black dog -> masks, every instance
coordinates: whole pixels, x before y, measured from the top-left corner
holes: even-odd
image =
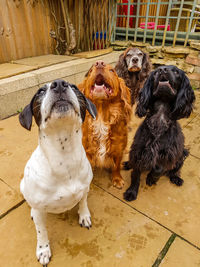
[[[136,114],[140,117],[146,116],[144,121],[137,130],[129,155],[129,161],[124,163],[124,169],[133,169],[131,176],[131,185],[124,194],[124,199],[128,201],[136,200],[140,182],[140,176],[143,171],[149,171],[146,180],[146,184],[150,186],[156,183],[160,177],[160,176],[165,175],[169,177],[170,181],[178,186],[182,185],[183,181],[180,177],[180,170],[183,164],[184,160],[188,155],[188,151],[184,147],[184,137],[180,126],[177,120],[183,118],[189,117],[193,108],[193,103],[195,99],[195,96],[190,84],[189,80],[183,71],[174,66],[163,66],[158,68],[150,74],[139,94],[138,102],[136,110]]]

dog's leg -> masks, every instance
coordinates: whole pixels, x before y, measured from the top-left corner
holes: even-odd
[[[92,227],[90,211],[89,211],[87,203],[87,193],[89,192],[86,192],[83,197],[79,203],[79,207],[78,211],[79,217],[79,225],[80,223],[81,227],[85,227],[89,229],[91,227]]]
[[[43,265],[45,265],[49,263],[51,256],[51,252],[48,237],[47,230],[45,224],[46,213],[40,212],[39,210],[31,208],[31,215],[35,224],[36,231],[37,235],[37,239],[36,256],[39,262]]]
[[[128,170],[132,169],[132,167],[130,163],[130,161],[126,161],[122,163],[123,169],[124,170]]]
[[[141,173],[139,170],[136,169],[132,171],[131,176],[131,184],[129,188],[128,188],[124,194],[124,199],[128,201],[131,201],[136,199],[137,197],[138,192],[140,183],[140,179]]]
[[[150,186],[152,186],[153,184],[157,184],[156,183],[162,175],[163,174],[163,170],[162,166],[160,169],[157,165],[157,167],[151,170],[147,176],[146,180],[146,184]]]
[[[176,168],[172,169],[174,170],[168,171],[166,175],[170,178],[171,183],[176,184],[174,185],[181,186],[183,184],[184,180],[180,178],[180,170],[183,164],[184,158],[179,162],[178,161]]]
[[[184,182],[184,180],[180,178],[180,171],[183,165],[184,161],[188,156],[189,155],[189,151],[185,148],[183,150],[183,154],[181,159],[177,162],[176,167],[174,169],[167,172],[166,175],[167,176],[171,179],[170,180],[172,183],[178,185],[176,186],[181,186]]]
[[[121,189],[123,187],[124,183],[124,181],[120,173],[120,165],[122,157],[123,156],[118,156],[114,157],[114,167],[113,167],[111,176],[112,178],[112,182],[113,186],[119,188],[117,189]]]

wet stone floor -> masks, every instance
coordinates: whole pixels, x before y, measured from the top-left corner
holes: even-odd
[[[155,266],[174,267],[200,267],[200,92],[196,91],[196,107],[191,117],[180,121],[185,137],[186,147],[190,149],[190,155],[186,160],[182,169],[183,186],[179,188],[169,182],[166,177],[162,177],[156,185],[150,188],[145,185],[145,178],[143,174],[138,200],[129,203],[123,200],[123,193],[130,183],[130,171],[121,171],[122,175],[125,180],[124,190],[119,190],[112,187],[109,172],[102,170],[94,171],[94,177],[89,194],[88,203],[92,217],[93,227],[89,230],[80,227],[78,223],[77,207],[66,213],[57,215],[48,214],[47,225],[53,256],[48,266],[71,266],[84,266],[88,267],[105,266],[122,266],[145,267]],[[36,243],[36,235],[34,225],[30,217],[30,207],[24,202],[19,190],[19,185],[23,175],[24,166],[37,144],[37,128],[34,124],[31,132],[26,131],[19,125],[18,116],[14,116],[0,122],[0,258],[0,267],[40,266],[36,259],[35,253]],[[141,120],[133,116],[130,127],[129,140],[124,156],[125,161],[128,156],[127,152],[134,134]]]

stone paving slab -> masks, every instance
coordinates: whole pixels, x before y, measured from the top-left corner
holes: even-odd
[[[185,140],[186,146],[190,148],[190,153],[195,156],[189,156],[185,162],[182,171],[182,177],[185,181],[182,187],[178,187],[170,183],[167,177],[163,177],[158,181],[157,186],[147,187],[145,183],[145,174],[142,175],[140,189],[137,200],[128,203],[133,207],[143,212],[160,223],[171,229],[173,231],[187,239],[191,242],[200,247],[200,238],[196,234],[196,233],[200,227],[200,193],[200,156],[198,159],[200,147],[199,149],[200,117],[198,114],[200,103],[199,92],[196,92],[197,98],[196,109],[190,118],[181,120],[181,124],[185,135]],[[120,171],[125,181],[125,185],[123,190],[118,190],[112,187],[109,173],[104,170],[97,170],[95,173],[94,183],[120,199],[123,200],[123,192],[127,189],[130,184],[130,171]],[[128,160],[128,152],[133,140],[133,138],[138,126],[143,120],[133,116],[129,128],[128,145],[124,155],[124,160]]]
[[[34,70],[35,69],[37,69],[37,67],[33,66],[22,65],[9,63],[3,63],[5,64],[0,64],[0,79],[7,78],[7,77],[11,77],[11,76],[23,73]]]
[[[57,55],[51,54],[47,54],[49,55],[45,55],[39,56],[26,58],[13,61],[12,62],[16,64],[31,66],[34,66],[38,68],[44,67],[60,63],[70,61],[77,59],[77,58],[73,56]]]
[[[2,179],[0,176],[0,216],[4,214],[10,209],[18,203],[19,203],[19,201],[23,199],[19,192],[19,190],[15,190],[8,185],[3,182],[2,183]]]
[[[140,211],[176,233],[188,240],[195,245],[200,247],[200,239],[198,234],[200,227],[200,184],[200,160],[190,156],[185,162],[182,171],[182,178],[184,179],[184,183],[182,187],[178,187],[170,183],[168,177],[161,177],[157,184],[149,188],[145,183],[146,175],[142,174],[140,187],[137,200],[130,202],[123,201],[123,192],[127,189],[130,184],[130,177],[131,171],[120,171],[125,181],[124,189],[119,190],[112,187],[110,175],[106,170],[97,170],[95,173],[93,182],[97,185],[134,208]]]
[[[183,130],[184,135],[187,137],[186,140],[186,146],[190,149],[190,153],[193,155],[194,155],[200,159],[200,115],[199,115],[193,119]]]
[[[72,267],[83,266],[124,266],[143,267],[152,266],[158,255],[169,238],[171,233],[165,229],[108,194],[94,185],[92,185],[89,195],[88,204],[91,212],[93,224],[92,229],[88,230],[79,226],[78,222],[77,207],[65,214],[59,215],[48,214],[47,223],[50,241],[53,254],[52,261],[48,266],[68,266]],[[34,224],[30,218],[30,210],[26,203],[20,207],[13,211],[7,216],[0,220],[0,257],[2,266],[28,267],[41,266],[37,261],[35,256],[36,236]],[[10,238],[8,243],[8,234]]]
[[[73,55],[74,57],[85,58],[92,58],[107,54],[112,52],[113,51],[112,47],[110,47],[106,49],[95,50],[83,52],[77,53]]]
[[[13,116],[8,119],[0,121],[0,160],[1,164],[0,171],[0,178],[14,190],[14,192],[18,192],[13,200],[13,194],[7,195],[7,188],[0,187],[0,193],[2,200],[1,210],[5,211],[21,201],[22,197],[19,193],[19,188],[20,180],[22,179],[25,165],[30,156],[37,145],[37,128],[34,122],[31,132],[28,131],[21,127],[18,120],[18,116]]]
[[[200,265],[200,251],[194,247],[193,247],[189,244],[179,238],[176,238],[169,249],[169,250],[160,265],[162,267],[199,267]]]

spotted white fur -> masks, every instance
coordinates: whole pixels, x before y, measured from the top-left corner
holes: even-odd
[[[35,224],[37,235],[37,239],[36,256],[42,265],[48,264],[51,256],[51,251],[45,224],[46,212],[60,213],[73,208],[79,202],[79,223],[83,226],[89,228],[91,225],[90,213],[87,204],[87,195],[91,181],[93,176],[91,167],[82,144],[82,129],[81,131],[82,120],[80,114],[80,107],[79,102],[73,90],[69,87],[67,94],[74,107],[70,110],[64,116],[58,112],[50,113],[53,101],[53,94],[50,89],[50,83],[45,96],[42,100],[41,109],[41,115],[42,115],[39,133],[39,142],[38,146],[25,166],[24,175],[20,185],[20,189],[26,200],[31,207],[31,215]]]

